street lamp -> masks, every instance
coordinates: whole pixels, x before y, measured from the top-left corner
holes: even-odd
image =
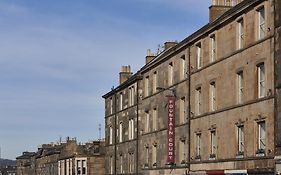
[[[166,90],[171,91],[174,97],[176,97],[176,89],[175,88],[173,89],[160,87],[156,87],[156,90],[161,91],[165,91]]]

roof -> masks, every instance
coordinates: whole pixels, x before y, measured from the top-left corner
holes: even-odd
[[[34,152],[22,152],[24,153],[20,156],[16,157],[16,159],[29,159],[37,154]]]

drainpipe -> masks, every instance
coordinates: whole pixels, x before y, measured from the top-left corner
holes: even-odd
[[[190,103],[191,97],[191,87],[190,89],[191,85],[190,83],[191,81],[191,73],[190,56],[190,47],[188,47],[188,172],[190,172],[190,166],[191,168],[190,164],[191,156],[190,157],[191,149],[190,147],[191,143],[191,132],[190,134],[191,130],[191,111],[190,106],[191,108],[191,101]],[[190,173],[188,173],[186,172],[186,175]]]
[[[137,96],[137,102],[136,100],[137,106],[137,108],[136,106],[137,110],[137,136],[136,140],[137,138],[136,145],[136,151],[137,149],[136,158],[136,174],[138,174],[139,162],[139,78],[137,81],[137,94],[136,92]]]
[[[117,141],[116,143],[117,139],[117,97],[116,93],[117,93],[115,90],[114,95],[114,102],[115,100],[114,109],[114,124],[115,122],[114,126],[115,124],[114,129],[114,138],[115,136],[114,145],[114,174],[117,174]]]

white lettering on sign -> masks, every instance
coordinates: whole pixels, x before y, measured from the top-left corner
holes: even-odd
[[[167,130],[167,152],[167,164],[174,164],[175,160],[174,145],[175,147],[175,134],[174,117],[175,100],[174,98],[176,97],[171,96],[167,96],[168,100],[168,108],[167,113],[168,111]]]

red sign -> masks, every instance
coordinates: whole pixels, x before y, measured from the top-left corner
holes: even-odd
[[[168,120],[167,125],[168,123],[167,130],[167,150],[167,164],[174,164],[175,162],[175,118],[174,114],[175,106],[175,97],[173,96],[167,96],[168,100]]]

